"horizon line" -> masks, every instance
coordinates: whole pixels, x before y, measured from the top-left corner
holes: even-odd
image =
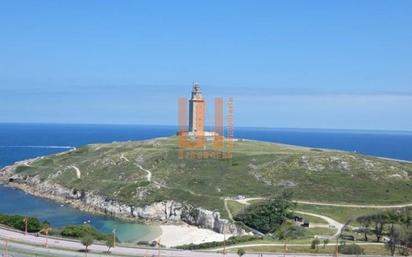
[[[402,134],[400,133],[412,134],[412,130],[388,129],[378,129],[356,128],[331,128],[297,127],[287,127],[265,126],[242,126],[236,126],[233,128],[242,129],[254,129],[271,130],[269,129],[278,130],[296,130],[294,131],[302,130],[316,132],[316,131],[331,132],[355,132],[364,133],[368,132],[383,133],[393,133]],[[178,124],[155,124],[133,123],[91,123],[69,122],[14,122],[0,121],[0,125],[8,124],[10,125],[14,124],[15,125],[68,125],[91,126],[146,126],[169,127],[178,127]],[[213,128],[213,126],[204,126],[207,128]]]

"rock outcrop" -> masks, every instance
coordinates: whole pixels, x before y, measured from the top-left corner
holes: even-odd
[[[189,224],[198,226],[202,228],[206,228],[211,229],[219,233],[238,234],[243,234],[246,232],[242,228],[230,222],[226,219],[222,219],[219,212],[214,212],[200,208],[194,208],[190,206],[185,206],[182,211],[181,216],[181,220]]]

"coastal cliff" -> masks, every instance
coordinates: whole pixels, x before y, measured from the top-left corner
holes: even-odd
[[[201,208],[196,208],[189,204],[177,202],[173,200],[166,200],[141,207],[137,207],[132,205],[123,204],[118,201],[100,196],[90,192],[81,191],[66,188],[58,184],[40,180],[38,176],[31,177],[14,174],[13,170],[24,162],[18,162],[14,165],[8,166],[0,170],[0,183],[12,187],[20,189],[30,194],[51,200],[74,207],[87,212],[102,214],[113,217],[149,223],[153,222],[156,223],[178,224],[185,223],[199,227],[209,229],[219,233],[238,235],[246,234],[245,230],[227,220],[220,217],[220,213],[211,211]],[[24,161],[25,166],[29,164],[31,161]]]

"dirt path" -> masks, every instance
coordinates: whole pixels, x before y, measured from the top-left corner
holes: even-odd
[[[73,165],[69,166],[75,170],[77,179],[80,179],[81,177],[81,172],[79,168]]]
[[[347,204],[327,203],[317,202],[303,201],[295,201],[295,202],[303,204],[313,205],[324,206],[341,207],[360,208],[372,208],[379,209],[386,208],[384,209],[398,208],[411,207],[412,205],[412,203],[399,204],[395,205],[367,205],[351,204]]]
[[[224,206],[228,215],[230,221],[234,222],[233,216],[230,210],[227,205],[227,200],[229,200],[225,198],[224,201]]]
[[[129,162],[129,159],[125,157],[124,153],[121,153],[120,158],[122,160]]]
[[[151,182],[152,176],[152,172],[142,167],[140,164],[136,163],[134,164],[140,169],[146,172],[147,173],[146,177],[148,182]],[[127,161],[125,162],[130,162],[128,158],[123,154],[125,153],[121,153],[120,158],[120,160]]]
[[[334,228],[337,230],[335,234],[331,236],[326,236],[318,235],[321,237],[332,238],[336,238],[341,232],[344,226],[345,225],[329,217],[317,214],[307,212],[299,211],[295,211],[293,212],[303,214],[305,215],[317,217],[322,219],[326,221],[328,224],[330,228]]]
[[[303,201],[298,200],[294,200],[294,202],[302,204],[312,205],[325,206],[340,207],[361,208],[372,208],[379,209],[383,208],[387,209],[394,208],[398,208],[411,207],[412,203],[399,204],[391,205],[369,205],[349,204],[328,203],[321,202]],[[267,198],[259,197],[254,197],[250,198],[240,199],[235,199],[233,200],[243,204],[251,204],[248,202],[252,201],[257,200],[263,200]]]
[[[139,168],[147,173],[146,177],[149,182],[151,182],[152,176],[152,172],[144,168],[139,164],[135,163],[136,166],[139,167]]]

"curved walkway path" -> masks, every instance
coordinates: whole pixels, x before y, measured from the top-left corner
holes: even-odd
[[[139,164],[135,163],[136,166],[147,173],[147,177],[146,175],[148,182],[151,182],[152,174],[152,172],[144,168]]]
[[[347,204],[327,203],[318,202],[304,201],[295,201],[295,202],[303,204],[312,205],[324,206],[341,207],[360,208],[371,208],[382,209],[382,208],[386,209],[397,208],[412,207],[412,203],[399,204],[391,205],[367,205],[351,204]]]
[[[307,212],[299,211],[295,211],[293,212],[316,217],[323,219],[329,224],[329,227],[332,227],[338,230],[336,232],[334,235],[330,236],[320,236],[323,237],[332,238],[336,238],[341,232],[344,226],[345,225],[341,223],[326,216],[321,215]]]
[[[321,202],[304,201],[298,200],[293,200],[293,202],[310,205],[326,206],[339,207],[361,208],[374,208],[379,209],[383,208],[388,209],[393,208],[397,208],[412,207],[412,203],[397,204],[391,205],[370,205],[350,204],[329,203]],[[231,199],[233,200],[246,205],[250,204],[249,201],[259,200],[263,200],[267,198],[261,197],[250,197],[252,198],[236,199]]]
[[[137,167],[147,173],[146,177],[148,182],[151,182],[152,176],[152,172],[144,168],[139,164],[138,163],[134,163]],[[120,160],[123,160],[127,162],[130,162],[128,158],[123,154],[125,153],[121,153],[120,158]]]

